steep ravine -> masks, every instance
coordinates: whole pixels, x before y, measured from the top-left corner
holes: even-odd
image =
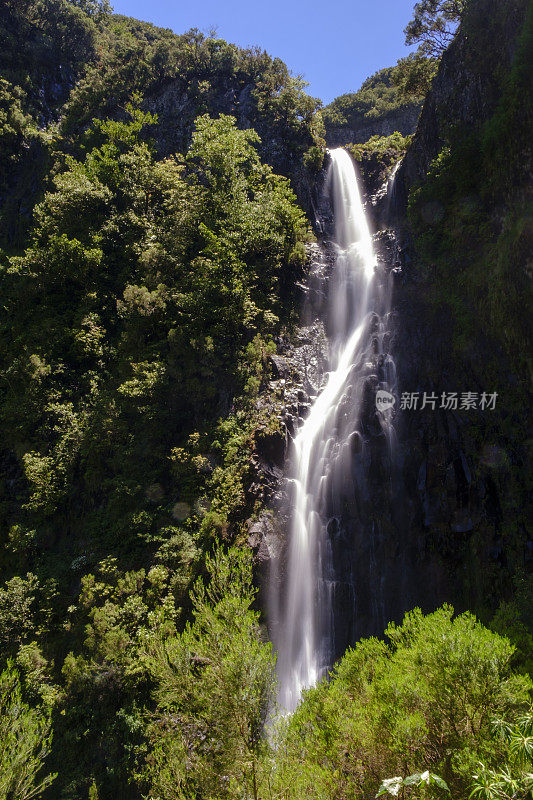
[[[451,49],[445,54],[433,88],[427,99],[413,141],[389,189],[366,206],[376,231],[372,240],[380,264],[393,282],[389,349],[397,368],[394,480],[380,439],[372,391],[361,420],[366,491],[363,503],[352,473],[331,502],[335,511],[328,529],[335,567],[335,588],[331,613],[335,658],[362,636],[381,633],[389,620],[400,620],[405,612],[418,605],[427,612],[448,601],[459,610],[470,608],[488,621],[501,602],[513,598],[516,586],[532,570],[533,543],[527,533],[524,466],[527,455],[519,432],[527,423],[527,410],[521,420],[516,410],[523,398],[525,377],[482,319],[465,347],[457,348],[461,322],[454,309],[434,300],[440,281],[438,264],[429,272],[419,243],[420,231],[415,218],[407,218],[407,196],[421,183],[430,185],[430,161],[446,146],[460,154],[460,129],[478,130],[495,114],[506,86],[519,46],[527,3],[516,0],[505,15],[494,13],[491,34],[476,23],[480,14],[491,14],[491,0],[474,2]],[[306,384],[307,350],[313,352],[316,365],[323,363],[324,329],[322,322],[332,263],[332,218],[325,170],[319,187],[320,239],[312,254],[304,324],[292,346],[287,346],[274,366],[277,373],[271,389],[290,398],[278,408],[282,427],[277,458],[278,471],[289,452],[295,429],[308,412],[313,390]],[[251,528],[250,542],[257,551],[263,587],[273,559],[283,569],[291,511],[286,478],[272,488],[270,509]],[[512,205],[512,194],[504,200],[482,199],[488,219]],[[477,57],[488,39],[494,38],[493,60],[500,66],[495,71]],[[463,267],[466,273],[475,271],[475,254],[463,242]],[[425,212],[438,227],[443,201],[435,200]],[[404,393],[419,395],[417,408],[400,408]],[[524,180],[512,189],[519,196],[528,180],[526,155]],[[479,402],[484,395],[496,395],[494,408]],[[446,409],[443,397],[456,393],[458,401]],[[474,408],[462,403],[465,393],[474,393]],[[352,464],[354,470],[360,454],[354,450]],[[432,400],[422,409],[424,393]]]
[[[411,456],[417,433],[406,437],[399,405],[401,384],[395,386],[396,406],[392,425],[405,436],[394,435],[394,453],[390,451],[375,403],[376,389],[384,384],[387,352],[391,353],[401,374],[402,351],[399,342],[399,320],[394,299],[391,312],[386,315],[387,329],[373,339],[377,349],[379,336],[383,355],[368,353],[368,371],[361,384],[362,388],[360,419],[351,437],[351,453],[332,489],[325,512],[334,575],[331,592],[331,661],[340,657],[348,646],[366,635],[380,635],[389,620],[400,620],[405,612],[418,604],[428,611],[452,597],[453,573],[430,544],[423,524],[424,490],[420,485],[416,496],[410,492],[414,468]],[[293,438],[302,425],[316,396],[316,387],[323,385],[327,358],[327,328],[324,324],[325,307],[334,260],[331,204],[326,171],[323,176],[320,196],[321,220],[325,233],[310,252],[311,264],[302,325],[292,343],[271,360],[275,376],[270,385],[282,431],[274,440],[260,444],[256,460],[263,465],[262,474],[267,485],[274,475],[280,482],[268,487],[269,508],[250,528],[249,544],[254,548],[262,586],[261,599],[264,606],[269,607],[269,595],[279,593],[286,580],[288,536],[294,511],[290,458]],[[379,271],[386,282],[396,284],[401,281],[405,257],[392,228],[374,232],[372,239]],[[285,461],[285,473],[281,480],[281,467]]]

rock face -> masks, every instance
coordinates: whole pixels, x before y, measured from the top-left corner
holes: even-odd
[[[290,339],[284,337],[277,340],[277,353],[269,357],[271,380],[257,402],[270,420],[269,428],[256,430],[254,453],[252,459],[253,481],[249,489],[254,501],[259,501],[263,509],[258,518],[248,521],[248,544],[253,549],[260,606],[268,610],[272,560],[283,562],[283,552],[286,547],[291,515],[290,498],[290,472],[291,444],[324,381],[327,361],[327,340],[322,320],[325,301],[324,285],[334,262],[334,252],[328,242],[308,245],[309,275],[303,291],[301,324]],[[325,172],[317,188],[318,205],[322,213],[318,220],[321,230],[329,231],[331,223],[331,210],[324,188],[326,181]]]
[[[158,122],[153,131],[159,154],[165,156],[177,152],[185,152],[189,145],[195,118],[204,112],[216,117],[222,114],[235,116],[239,128],[252,128],[261,136],[260,155],[278,173],[289,177],[300,202],[313,219],[313,207],[316,202],[314,179],[302,165],[302,153],[314,143],[309,133],[295,138],[281,120],[277,125],[265,114],[260,114],[254,93],[255,85],[251,83],[242,83],[237,76],[214,75],[210,75],[209,87],[201,94],[190,91],[190,87],[179,77],[167,79],[145,95],[146,109],[158,116]]]
[[[510,589],[515,572],[531,570],[531,543],[519,518],[526,493],[521,468],[525,455],[519,431],[527,426],[525,409],[522,429],[502,405],[507,401],[500,397],[495,411],[415,410],[403,410],[397,422],[405,494],[403,505],[408,533],[418,544],[420,573],[432,563],[440,577],[424,602],[450,600],[458,608],[480,609],[494,606]],[[458,355],[454,342],[454,316],[428,300],[428,288],[439,281],[438,270],[421,263],[413,249],[411,234],[404,219],[408,191],[425,181],[428,168],[455,130],[472,133],[493,116],[503,93],[503,77],[509,74],[527,12],[527,0],[510,0],[503,9],[496,0],[475,0],[470,6],[456,38],[445,54],[423,109],[414,139],[397,173],[387,221],[399,230],[401,271],[396,282],[393,302],[398,322],[394,345],[400,391],[435,393],[440,399],[442,392],[494,392],[499,386],[488,385],[489,361],[493,366],[490,374],[501,373],[510,406],[517,377],[503,348],[478,329]],[[505,212],[504,206],[486,206],[482,215],[497,235]],[[437,199],[423,208],[436,226],[443,210]],[[465,272],[473,268],[469,262],[468,243],[461,243]]]
[[[401,410],[396,422],[403,489],[397,508],[401,534],[398,545],[400,551],[407,545],[410,555],[402,568],[409,576],[401,602],[410,597],[412,603],[428,608],[450,601],[457,610],[493,608],[512,588],[512,575],[517,571],[531,569],[530,544],[525,530],[510,541],[507,533],[520,523],[520,464],[524,456],[521,441],[509,441],[502,433],[506,411],[499,396],[495,411],[475,409],[442,409],[442,394],[472,392],[481,398],[482,392],[494,392],[500,387],[488,385],[483,369],[490,344],[480,337],[462,359],[456,358],[452,340],[453,330],[448,313],[428,306],[417,282],[414,261],[407,245],[401,254],[402,270],[393,301],[398,321],[392,350],[397,364],[399,392],[418,393],[418,408]],[[422,410],[424,392],[436,398],[435,409],[431,405]],[[517,506],[506,502],[506,493],[517,498]],[[501,353],[501,371],[510,370]]]
[[[257,102],[254,97],[255,86],[251,83],[242,84],[234,77],[216,75],[211,77],[208,88],[200,95],[190,91],[190,86],[180,77],[166,79],[161,85],[154,87],[146,98],[147,109],[158,116],[158,123],[154,130],[160,152],[165,155],[177,152],[183,152],[187,149],[196,117],[203,112],[215,117],[221,114],[229,114],[237,118],[238,128],[254,128],[262,138],[261,151],[277,172],[289,173],[292,168],[291,152],[283,138],[283,131],[269,126],[268,129],[258,113]]]
[[[476,0],[469,8],[456,37],[443,56],[431,89],[424,104],[413,141],[407,152],[398,176],[398,183],[404,183],[404,197],[411,187],[422,182],[432,161],[441,150],[450,131],[459,126],[468,126],[475,130],[492,115],[501,96],[501,79],[509,70],[516,52],[519,34],[524,25],[528,5],[527,0],[506,0],[504,15],[500,0]]]
[[[351,143],[363,143],[373,136],[388,136],[397,131],[406,136],[412,134],[415,130],[420,112],[420,104],[413,104],[396,110],[383,117],[375,119],[362,114],[357,120],[353,120],[350,125],[328,125],[326,129],[326,139],[329,147],[335,147],[344,146]]]

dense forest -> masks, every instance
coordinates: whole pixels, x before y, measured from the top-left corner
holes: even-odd
[[[376,796],[497,800],[531,799],[533,783],[533,605],[528,463],[531,355],[533,8],[526,0],[421,0],[405,35],[419,50],[324,107],[282,61],[258,49],[246,50],[194,29],[180,35],[114,13],[106,0],[3,0],[0,10],[0,405],[0,800],[196,800],[273,799],[367,800]],[[327,237],[328,146],[346,146],[358,167],[370,216],[398,237],[404,275],[395,295],[404,323],[396,345],[412,355],[402,368],[406,384],[439,390],[482,386],[501,393],[497,413],[459,417],[460,457],[448,418],[404,414],[406,490],[421,494],[411,528],[438,583],[434,596],[421,588],[420,608],[401,603],[385,630],[357,641],[287,717],[276,715],[276,653],[269,639],[257,521],[276,514],[273,500],[286,457],[289,378],[283,371],[298,338],[313,258]],[[425,483],[422,490],[418,457],[423,450]],[[393,197],[382,188],[395,173]]]

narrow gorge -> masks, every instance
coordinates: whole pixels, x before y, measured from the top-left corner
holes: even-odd
[[[391,271],[376,257],[353,162],[344,149],[329,151],[331,163],[326,181],[334,218],[334,264],[323,290],[327,295],[324,321],[329,343],[326,369],[319,385],[310,389],[314,394],[308,414],[296,432],[289,458],[290,533],[283,562],[274,566],[271,591],[274,639],[278,652],[279,704],[284,711],[294,710],[303,689],[313,685],[330,667],[346,642],[356,642],[359,592],[368,599],[374,613],[370,624],[377,630],[384,622],[384,610],[380,608],[379,578],[372,586],[356,586],[356,561],[360,556],[348,537],[344,521],[348,502],[352,525],[356,519],[371,538],[372,533],[367,516],[371,490],[367,478],[372,456],[381,460],[380,471],[384,482],[383,491],[389,494],[393,485],[394,433],[392,423],[396,393],[395,364],[388,351]],[[375,441],[380,440],[378,457]]]

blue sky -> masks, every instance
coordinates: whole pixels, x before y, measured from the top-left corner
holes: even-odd
[[[294,74],[302,74],[309,84],[308,92],[327,103],[340,94],[357,90],[364,79],[379,69],[393,64],[409,52],[404,45],[403,29],[410,19],[415,0],[287,0],[276,0],[260,3],[247,0],[111,0],[115,12],[132,16],[181,33],[193,26],[204,31],[216,26],[219,37],[244,47],[256,45],[283,59]]]

